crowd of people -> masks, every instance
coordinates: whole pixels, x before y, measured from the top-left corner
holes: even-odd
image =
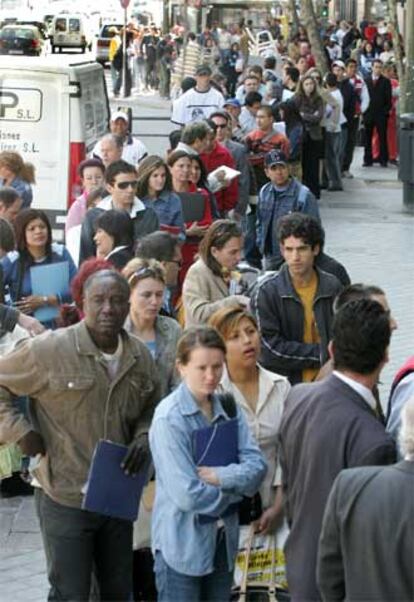
[[[394,379],[388,404],[380,400],[378,387],[395,324],[384,290],[372,284],[352,283],[345,266],[324,251],[325,235],[318,204],[321,188],[337,191],[350,172],[362,114],[365,130],[365,165],[370,166],[376,156],[384,167],[390,158],[392,113],[397,97],[389,36],[368,24],[360,30],[345,22],[324,31],[331,71],[324,75],[316,68],[304,28],[285,42],[276,18],[270,25],[282,58],[267,56],[263,66],[250,64],[245,25],[207,29],[198,37],[190,33],[179,54],[170,34],[161,37],[156,29],[128,31],[134,79],[169,96],[176,63],[182,92],[173,102],[172,119],[179,127],[171,133],[167,156],[152,155],[131,132],[128,114],[117,110],[111,115],[110,130],[77,169],[82,190],[66,216],[66,245],[54,243],[48,215],[30,206],[34,170],[15,153],[0,153],[0,282],[3,302],[0,306],[0,453],[10,468],[2,483],[2,495],[34,492],[50,582],[50,600],[149,600],[191,602],[230,600],[236,556],[240,550],[239,523],[264,538],[285,531],[286,584],[292,601],[329,600],[411,600],[414,596],[412,523],[414,510],[411,492],[414,469],[414,358],[409,358]],[[126,446],[121,469],[131,476],[146,470],[147,480],[136,523],[83,509],[85,488],[95,447],[102,438]],[[115,95],[120,88],[117,47],[110,48]],[[206,449],[197,456],[195,441],[202,432],[211,432]],[[43,273],[48,293],[39,293],[37,274]],[[376,50],[368,67],[371,42]],[[214,439],[228,432],[221,446]],[[24,483],[16,475],[23,466]],[[214,451],[214,464],[205,460]]]

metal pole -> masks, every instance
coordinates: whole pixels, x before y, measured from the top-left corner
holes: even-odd
[[[122,43],[123,51],[122,75],[123,87],[123,98],[127,97],[126,82],[127,63],[126,42],[127,15],[127,7],[124,10],[124,23]]]

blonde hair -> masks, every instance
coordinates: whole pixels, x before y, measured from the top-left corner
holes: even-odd
[[[165,285],[166,281],[165,270],[161,263],[154,259],[134,258],[128,262],[122,271],[122,274],[127,280],[131,290],[136,286],[138,282],[147,278],[152,278],[160,282]]]
[[[23,161],[23,159],[19,153],[10,151],[2,151],[0,154],[0,166],[6,167],[18,177],[30,184],[35,184],[35,168],[32,163],[28,163]]]

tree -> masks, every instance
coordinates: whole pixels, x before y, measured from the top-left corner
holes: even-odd
[[[301,14],[302,20],[306,28],[310,44],[312,49],[312,53],[315,58],[316,66],[321,70],[323,74],[329,71],[329,67],[328,62],[319,31],[319,26],[316,18],[312,0],[301,0]]]
[[[401,33],[399,27],[396,0],[388,0],[390,18],[390,22],[392,29],[392,35],[395,58],[400,85],[400,98],[399,105],[401,114],[409,112],[414,113],[414,34],[412,24],[414,21],[414,0],[407,0],[407,11],[406,15],[407,29],[407,34],[405,44],[406,55],[404,60],[404,52]]]

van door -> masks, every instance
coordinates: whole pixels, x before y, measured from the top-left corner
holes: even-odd
[[[60,223],[66,214],[68,181],[70,123],[68,118],[70,97],[69,73],[35,71],[25,68],[11,68],[0,68],[0,150],[12,150],[20,153],[26,161],[33,163],[36,170],[36,183],[33,188],[34,195],[33,206],[45,210],[51,219],[52,228],[61,227]]]

